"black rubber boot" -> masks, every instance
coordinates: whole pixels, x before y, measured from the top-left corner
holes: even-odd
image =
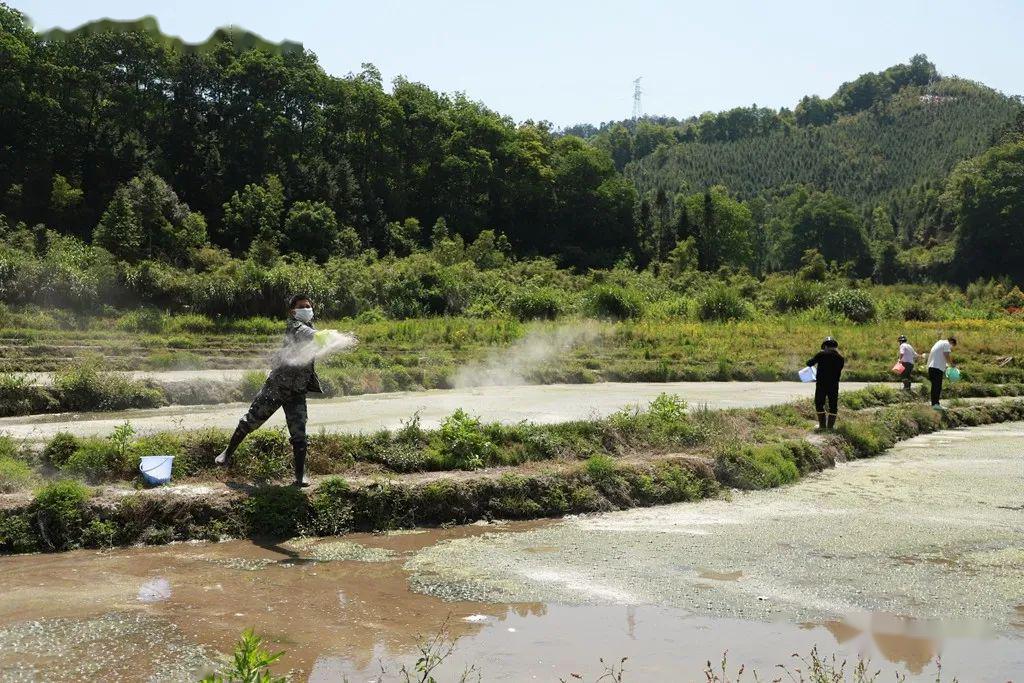
[[[827,416],[827,421],[826,426],[828,430],[834,429],[836,422],[837,417],[837,413],[828,413]]]
[[[817,413],[819,424],[819,428],[818,426],[819,431],[825,430],[827,425],[826,422],[826,413],[824,412]]]
[[[293,444],[295,479],[293,486],[302,488],[310,485],[308,480],[305,475],[305,466],[307,451],[307,444]]]
[[[239,425],[233,433],[228,445],[223,452],[215,458],[215,464],[222,466],[230,465],[234,453],[249,432]]]

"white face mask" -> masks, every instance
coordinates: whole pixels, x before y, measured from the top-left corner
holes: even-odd
[[[294,310],[294,315],[296,319],[304,323],[309,323],[313,319],[314,315],[312,308],[298,308]]]

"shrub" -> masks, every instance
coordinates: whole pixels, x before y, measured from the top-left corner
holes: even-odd
[[[216,328],[215,322],[205,315],[192,313],[193,314],[180,314],[172,317],[167,327],[169,332],[176,333],[209,334],[214,332]]]
[[[648,410],[648,414],[653,419],[657,421],[671,424],[676,423],[685,419],[687,406],[686,402],[677,395],[663,392],[656,397],[650,404]]]
[[[59,370],[54,377],[54,385],[62,409],[76,411],[101,410],[119,410],[129,408],[145,408],[161,406],[166,402],[162,392],[142,382],[135,381],[120,373],[101,372],[98,359],[85,359]]]
[[[300,489],[290,486],[267,486],[257,490],[242,504],[250,531],[255,535],[277,538],[283,538],[295,535],[299,527],[307,518],[309,501],[306,496]]]
[[[47,485],[36,494],[32,507],[40,530],[40,534],[45,544],[52,550],[68,550],[80,544],[86,523],[87,510],[86,505],[91,493],[87,487],[77,482],[65,480]]]
[[[134,473],[134,466],[119,450],[117,446],[108,439],[89,437],[81,440],[75,452],[71,455],[62,469],[65,472],[87,480],[91,482],[98,482],[131,477]]]
[[[1018,286],[1014,286],[1002,299],[1000,303],[1003,308],[1018,310],[1024,307],[1024,294]]]
[[[471,416],[460,408],[442,422],[436,434],[437,443],[436,447],[443,460],[453,468],[468,470],[480,468],[496,454],[496,448],[487,438],[479,420]]]
[[[723,321],[744,319],[749,316],[748,308],[738,292],[732,288],[720,283],[716,283],[704,290],[696,297],[697,313],[698,318],[703,321]]]
[[[262,371],[251,370],[244,373],[239,386],[240,393],[243,399],[250,402],[256,396],[266,380],[267,374]]]
[[[640,423],[650,431],[649,438],[656,442],[670,442],[692,444],[700,441],[702,433],[688,418],[686,412],[688,404],[678,396],[673,394],[662,393],[652,401],[647,411],[638,416]]]
[[[638,318],[643,314],[644,304],[642,296],[634,290],[615,285],[596,285],[590,289],[587,295],[588,307],[589,312],[597,317],[617,319],[621,320]]]
[[[730,486],[745,489],[761,489],[774,487],[794,481],[799,477],[799,468],[790,458],[790,453],[786,445],[777,443],[757,446],[741,446],[727,451],[716,458],[715,467],[720,480]]]
[[[563,312],[565,295],[549,288],[528,288],[516,292],[509,300],[508,304],[509,312],[520,320],[546,319],[551,320],[555,319]]]
[[[901,314],[904,321],[927,321],[933,319],[936,314],[927,303],[917,298],[912,298],[902,307]]]
[[[584,469],[590,479],[595,483],[600,484],[609,481],[615,476],[618,468],[616,463],[613,458],[603,454],[596,454],[589,457],[585,462]]]
[[[353,515],[349,485],[343,478],[333,477],[322,482],[317,488],[311,499],[312,519],[310,524],[313,532],[319,535],[335,535],[344,533],[352,529]]]
[[[79,440],[74,435],[67,432],[58,432],[47,444],[44,449],[42,454],[44,463],[58,469],[63,468],[74,453],[79,447]]]
[[[167,316],[159,310],[148,308],[142,308],[128,313],[122,316],[117,322],[117,328],[127,332],[142,332],[156,334],[163,332],[167,323]]]
[[[286,476],[291,469],[292,457],[292,450],[284,431],[279,429],[262,429],[250,434],[238,449],[233,465],[243,475],[259,481],[270,481]]]
[[[843,316],[851,321],[861,323],[875,319],[876,312],[875,303],[867,293],[862,290],[854,289],[839,289],[828,294],[824,302],[825,308],[831,313]]]
[[[822,294],[822,285],[814,281],[791,276],[783,276],[764,283],[769,287],[769,297],[773,309],[781,313],[805,310],[810,309],[818,303]]]
[[[17,553],[37,551],[38,547],[38,538],[30,519],[30,515],[24,514],[2,514],[0,518],[0,551],[7,551]]]
[[[257,336],[277,335],[282,333],[284,325],[281,321],[266,317],[259,316],[250,318],[234,320],[227,326],[229,330],[236,333]]]
[[[355,317],[355,321],[360,324],[372,324],[386,321],[387,319],[383,312],[377,308],[371,308],[361,312]]]
[[[8,457],[0,456],[0,493],[8,493],[17,491],[27,487],[33,478],[31,468],[25,462]]]
[[[82,545],[86,547],[101,548],[109,548],[115,546],[118,531],[116,525],[111,521],[92,519],[83,531],[82,538]]]
[[[0,373],[0,416],[11,416],[50,411],[56,407],[56,402],[51,393],[47,388],[40,386],[32,379],[20,374]]]

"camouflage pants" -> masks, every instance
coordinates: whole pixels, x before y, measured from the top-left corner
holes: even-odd
[[[293,447],[305,447],[308,443],[306,428],[308,416],[305,392],[294,393],[281,390],[266,383],[255,398],[245,416],[240,420],[238,428],[243,434],[247,434],[259,428],[279,408],[283,408],[290,437],[290,441]]]

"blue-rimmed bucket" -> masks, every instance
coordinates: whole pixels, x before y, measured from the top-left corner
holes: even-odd
[[[156,486],[168,483],[171,479],[172,467],[174,456],[166,455],[159,455],[155,456],[145,456],[140,458],[139,470],[147,484]]]

